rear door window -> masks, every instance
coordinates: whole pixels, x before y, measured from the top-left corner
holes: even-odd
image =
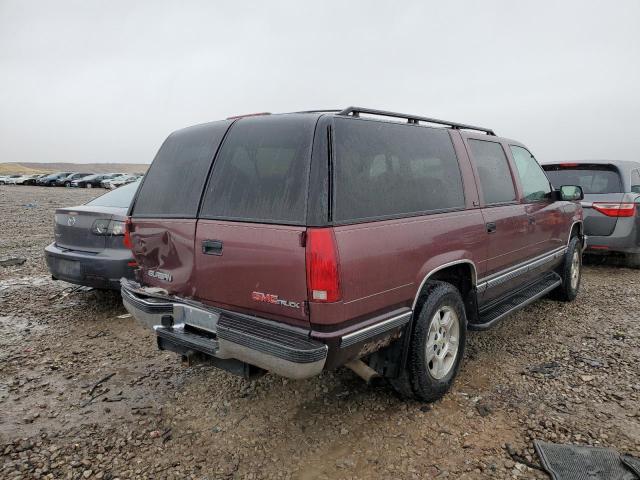
[[[218,147],[232,121],[219,121],[187,128],[173,133],[163,143],[145,177],[134,205],[133,216],[140,217],[195,218],[206,179]]]
[[[202,206],[201,218],[233,220],[266,223],[301,225],[305,223],[309,169],[316,116],[291,114],[279,116],[252,117],[239,120],[231,128],[217,157]]]
[[[561,164],[557,165],[545,165],[544,168],[550,180],[555,188],[559,188],[563,185],[576,185],[581,186],[585,194],[594,194],[623,193],[622,181],[617,168],[612,165],[600,164]]]
[[[489,141],[470,139],[468,142],[475,161],[482,189],[484,201],[488,205],[512,202],[516,200],[516,195],[512,177],[508,161],[503,148],[501,144]]]
[[[460,170],[450,136],[446,129],[406,125],[367,120],[335,118],[334,188],[333,219],[338,222],[357,221],[376,218],[400,216],[452,209],[464,208],[464,194]]]
[[[524,199],[528,202],[535,202],[550,199],[551,189],[549,180],[536,160],[528,150],[519,146],[511,145],[510,147],[516,166],[517,171],[523,190]]]

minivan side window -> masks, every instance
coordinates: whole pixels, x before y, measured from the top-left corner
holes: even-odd
[[[361,119],[345,119],[337,118],[334,122],[334,196],[333,219],[342,223],[376,218],[410,216],[429,212],[463,208],[465,204],[463,186],[458,162],[449,133],[443,129]]]
[[[476,165],[482,189],[484,201],[487,205],[511,202],[516,201],[516,194],[507,158],[501,144],[494,142],[481,140],[469,139],[469,143]]]
[[[549,180],[536,160],[530,152],[521,146],[509,145],[515,162],[517,171],[523,190],[524,201],[533,202],[544,200],[550,198],[551,188]]]

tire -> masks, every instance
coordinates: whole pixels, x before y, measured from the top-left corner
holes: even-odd
[[[580,239],[576,235],[570,240],[563,263],[558,272],[562,278],[562,284],[552,292],[552,297],[557,300],[565,302],[570,302],[575,299],[579,291],[581,281],[582,265],[582,251]]]
[[[625,265],[629,268],[640,269],[640,253],[635,253],[633,254],[627,254],[625,258]]]
[[[64,187],[69,188],[71,186],[70,182],[65,182],[64,185]]]
[[[426,402],[432,402],[442,397],[450,388],[459,370],[463,356],[466,338],[467,322],[463,300],[458,290],[451,284],[439,281],[427,282],[425,294],[420,297],[419,313],[414,322],[406,368],[398,378],[389,381],[399,394],[406,397],[413,397]]]
[[[86,188],[93,188],[93,185],[91,183],[87,183],[86,186]]]

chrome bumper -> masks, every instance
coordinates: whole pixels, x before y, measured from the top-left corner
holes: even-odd
[[[146,326],[155,330],[160,345],[171,344],[220,359],[233,359],[262,368],[288,378],[299,379],[315,376],[321,372],[326,362],[328,348],[325,344],[309,339],[308,333],[303,330],[284,326],[272,321],[192,304],[151,292],[147,292],[130,281],[122,278],[121,283],[121,292],[124,306],[133,317]]]

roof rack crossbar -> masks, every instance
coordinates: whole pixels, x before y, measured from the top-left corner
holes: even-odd
[[[362,113],[367,114],[406,119],[411,124],[416,124],[420,121],[448,126],[453,129],[459,129],[480,131],[492,136],[495,136],[494,130],[490,129],[442,120],[426,117],[387,111],[351,106],[339,112],[338,115],[351,116],[357,117]]]

